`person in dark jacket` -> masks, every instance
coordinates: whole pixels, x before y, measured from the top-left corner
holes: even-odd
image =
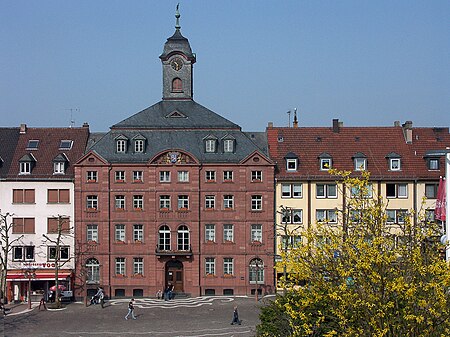
[[[128,317],[131,313],[132,319],[136,319],[135,315],[134,314],[134,298],[132,298],[128,305],[128,312],[126,316],[125,317],[126,320],[128,320]]]
[[[238,309],[236,305],[234,308],[233,314],[233,318],[231,324],[232,325],[234,325],[236,323],[239,325],[241,325],[241,321],[239,319]]]

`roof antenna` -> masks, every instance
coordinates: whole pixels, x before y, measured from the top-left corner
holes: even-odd
[[[79,112],[79,108],[72,108],[68,109],[65,109],[70,111],[70,123],[69,127],[71,128],[75,126],[75,120],[73,118],[73,112],[76,111],[74,112]]]
[[[287,110],[288,118],[288,127],[290,127],[291,112],[291,110],[289,110],[288,112]]]

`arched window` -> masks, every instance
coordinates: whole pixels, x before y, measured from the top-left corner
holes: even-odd
[[[158,249],[161,250],[166,250],[166,251],[170,250],[170,228],[166,225],[162,226],[161,226],[159,230],[159,240]]]
[[[179,78],[175,78],[172,82],[172,92],[181,92],[183,91],[182,84],[182,80]]]
[[[256,259],[251,260],[249,266],[249,279],[251,284],[257,284],[255,283],[263,284],[264,282],[264,265],[262,260],[258,258],[254,258]]]
[[[182,225],[178,228],[178,235],[177,248],[178,250],[187,251],[190,249],[189,234],[188,226]]]
[[[88,283],[98,283],[100,282],[100,278],[99,269],[100,265],[97,259],[95,258],[91,258],[87,260],[86,265],[87,276],[86,281]]]

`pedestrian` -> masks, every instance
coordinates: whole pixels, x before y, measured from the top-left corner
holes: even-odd
[[[39,310],[41,310],[41,306],[43,306],[45,311],[46,309],[47,311],[45,299],[45,295],[43,292],[41,299],[40,298]]]
[[[233,314],[233,318],[231,324],[232,325],[234,325],[236,323],[239,325],[241,325],[241,321],[239,320],[238,309],[236,305],[234,308]]]
[[[103,289],[101,288],[100,287],[101,291],[99,295],[101,307],[104,308],[104,299],[105,295]]]
[[[160,290],[158,290],[156,294],[158,300],[162,298],[162,291]]]
[[[132,319],[136,319],[135,315],[134,314],[134,298],[132,298],[129,303],[128,306],[128,312],[126,316],[125,317],[126,320],[128,320],[128,317],[131,313]]]

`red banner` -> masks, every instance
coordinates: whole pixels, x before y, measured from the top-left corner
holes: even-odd
[[[445,182],[443,178],[441,176],[438,188],[436,204],[435,211],[435,218],[438,220],[445,221],[446,219],[446,193]]]

